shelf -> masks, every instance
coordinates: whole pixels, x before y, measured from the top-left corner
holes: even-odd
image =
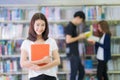
[[[120,1],[118,0],[110,0],[112,1],[106,0],[98,0],[100,1],[96,0],[76,0],[78,1],[70,0],[64,0],[64,3],[63,0],[51,0],[53,1],[49,0],[47,0],[43,1],[45,0],[41,1],[37,1],[31,0],[34,1],[32,4],[28,1],[30,0],[26,0],[25,3],[22,2],[23,0],[18,4],[12,2],[10,2],[14,4],[6,4],[8,5],[4,4],[1,4],[1,6],[8,7],[28,7],[32,6],[30,7],[39,6],[50,6],[48,7],[53,6],[53,7],[56,6],[81,6],[85,5],[89,6],[102,5],[120,5]],[[4,3],[6,3],[5,1]]]
[[[4,55],[0,56],[0,58],[13,58],[20,57],[20,54],[14,54],[12,55]]]
[[[22,72],[6,72],[0,73],[0,75],[20,75],[20,74],[24,75],[28,75],[28,72],[24,72],[20,71]],[[87,69],[86,71],[85,69],[86,75],[91,75],[94,74],[92,75],[96,74],[96,69]],[[58,71],[57,75],[58,74],[70,74],[70,72],[68,71]],[[120,74],[120,71],[108,71],[108,74]]]
[[[120,71],[108,71],[108,74],[120,74]]]
[[[70,72],[68,71],[58,71],[57,75],[58,74],[70,74]]]
[[[97,55],[93,54],[87,55],[87,54],[84,56],[89,57],[95,57]],[[113,58],[114,57],[120,57],[120,54],[111,54]]]
[[[112,36],[112,39],[120,39],[120,36]]]
[[[51,37],[57,40],[59,39],[60,40],[65,40],[65,37]]]
[[[85,54],[85,57],[95,57],[97,55],[93,54]]]
[[[16,71],[18,72],[6,72],[0,73],[0,75],[22,75],[20,74],[26,75],[29,73],[27,72],[20,72]]]
[[[0,73],[0,75],[20,75],[18,74],[28,75],[28,74],[27,70],[26,72],[21,72],[23,71],[19,72],[6,72]],[[56,74],[69,74],[69,72],[67,71],[60,71]]]
[[[15,23],[28,24],[30,23],[30,20],[0,20],[0,23]],[[58,19],[54,20],[48,20],[48,23],[56,23],[57,24],[62,23],[66,23],[72,20],[63,20],[65,19],[61,20],[63,19],[57,20]],[[109,22],[107,23],[114,24],[120,23],[120,20],[106,20]],[[96,20],[90,20],[86,21],[86,23],[95,23],[99,21]]]
[[[26,75],[29,73],[27,72],[3,72],[5,73],[0,73],[0,75],[17,75],[21,74]],[[64,72],[66,71],[62,72],[64,71],[60,71],[56,74],[69,74],[69,72]]]
[[[48,20],[48,23],[66,23],[70,21],[71,20]]]
[[[88,75],[96,74],[96,69],[85,69],[85,73]]]
[[[8,39],[0,39],[1,40],[23,40],[27,38],[24,38],[20,37],[22,38],[18,38]],[[55,39],[65,40],[65,37],[52,37]],[[112,39],[120,39],[120,36],[112,36]]]
[[[96,69],[85,69],[85,74],[87,75],[96,74]],[[65,71],[61,70],[57,73],[60,74],[70,74],[70,71]]]
[[[1,39],[0,37],[0,40],[24,40],[27,38],[13,38],[9,39],[7,38],[5,39],[6,38]]]
[[[0,41],[1,40],[24,40],[28,38],[13,38],[9,39],[7,38],[5,39],[6,38],[1,39],[0,37]],[[65,40],[65,37],[50,37],[53,38],[57,40]]]
[[[27,23],[31,23],[30,22],[29,20],[0,20],[0,23],[23,23],[21,24],[25,23],[23,24]]]
[[[112,54],[112,57],[120,57],[120,54]]]
[[[60,53],[60,57],[66,57],[66,53]]]
[[[0,20],[0,23],[15,23],[28,24],[30,23],[30,20]],[[71,20],[48,20],[48,23],[65,23]]]
[[[20,57],[20,54],[16,54],[14,55],[4,55],[0,56],[0,58],[11,58]],[[60,53],[60,57],[66,57],[66,54],[64,53]]]

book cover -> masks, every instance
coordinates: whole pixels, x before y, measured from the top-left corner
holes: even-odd
[[[84,33],[87,38],[87,40],[94,40],[98,42],[99,40],[99,39],[98,35],[99,37],[98,28],[97,24],[94,24],[90,26],[90,31]]]
[[[87,38],[93,35],[93,26],[91,24],[90,29],[91,30],[84,33]]]
[[[84,33],[87,38],[91,36],[92,35],[90,31]]]
[[[31,46],[31,60],[34,61],[39,60],[45,57],[45,56],[49,56],[49,44],[34,44],[32,45]],[[47,64],[45,63],[41,64],[38,65],[41,66],[42,66]]]
[[[91,36],[87,39],[88,41],[93,40],[97,42],[99,42],[100,38],[95,36]]]

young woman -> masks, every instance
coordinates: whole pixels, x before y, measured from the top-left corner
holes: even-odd
[[[100,41],[98,42],[93,41],[95,40],[89,40],[87,41],[95,45],[95,50],[97,54],[96,56],[98,60],[97,75],[98,80],[108,80],[107,69],[107,63],[109,59],[110,61],[111,57],[111,33],[109,29],[109,25],[108,25],[107,21],[103,21],[105,20],[98,22],[98,29],[100,33]]]
[[[21,67],[26,68],[29,70],[28,76],[30,80],[56,80],[57,78],[57,74],[56,76],[57,71],[56,67],[60,64],[60,60],[58,52],[58,47],[54,39],[48,37],[49,30],[48,25],[48,23],[46,17],[41,13],[37,13],[35,14],[34,14],[31,20],[30,25],[28,36],[29,37],[25,40],[23,42],[21,46],[21,56],[20,61]],[[50,48],[49,52],[49,56],[47,56],[42,59],[36,61],[32,61],[31,58],[31,45],[34,44],[49,44]],[[42,66],[38,66],[38,64],[42,64],[43,63],[47,63],[46,65]]]

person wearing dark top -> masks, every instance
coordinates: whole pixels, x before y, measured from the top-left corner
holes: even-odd
[[[75,13],[74,16],[74,17],[68,24],[65,28],[66,42],[66,52],[68,57],[70,61],[70,65],[71,71],[70,76],[70,80],[76,80],[77,73],[78,73],[79,71],[78,78],[77,80],[83,80],[85,73],[83,64],[81,63],[81,59],[79,54],[78,43],[80,39],[85,39],[86,38],[84,34],[77,34],[77,29],[76,31],[77,27],[78,26],[82,23],[85,22],[85,14],[81,11],[79,11]]]
[[[91,39],[92,40],[88,40],[88,42],[94,44],[95,45],[95,49],[96,55],[98,61],[97,72],[97,76],[98,80],[108,80],[107,69],[107,63],[111,58],[111,34],[108,23],[106,23],[108,22],[103,20],[99,22],[98,23],[98,29],[101,34],[100,33],[100,38],[99,42],[97,42]]]

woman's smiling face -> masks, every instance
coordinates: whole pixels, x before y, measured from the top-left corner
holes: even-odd
[[[42,34],[45,30],[45,21],[40,19],[39,19],[35,21],[34,25],[34,29],[37,35],[42,35]]]

